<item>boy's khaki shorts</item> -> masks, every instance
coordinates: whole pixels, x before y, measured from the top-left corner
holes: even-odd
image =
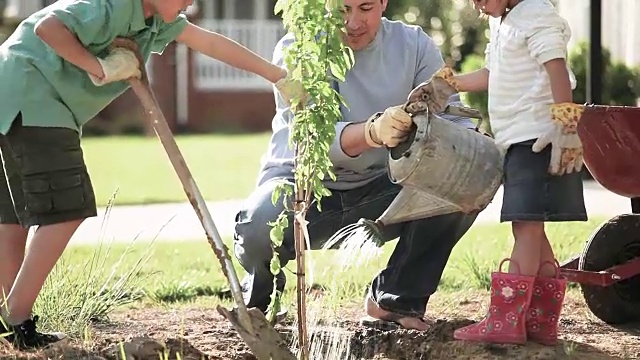
[[[91,182],[84,161],[78,133],[70,129],[49,127],[23,127],[20,114],[18,115],[6,137],[0,134],[0,147],[3,163],[3,175],[6,181],[0,181],[0,224],[19,224],[26,228],[36,225],[48,225],[92,217],[97,215],[95,198]]]

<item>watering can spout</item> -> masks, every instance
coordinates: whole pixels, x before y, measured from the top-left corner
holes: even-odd
[[[376,221],[377,225],[384,226],[389,225],[394,223],[405,222],[441,215],[453,213],[459,211],[459,207],[454,204],[425,192],[409,187],[404,187],[385,211]]]

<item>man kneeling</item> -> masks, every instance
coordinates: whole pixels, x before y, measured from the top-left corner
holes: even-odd
[[[336,136],[329,153],[338,180],[324,183],[333,193],[322,200],[322,213],[313,205],[306,216],[312,249],[319,249],[336,231],[363,218],[375,220],[386,210],[401,189],[399,185],[391,183],[387,174],[388,147],[396,147],[410,132],[411,118],[401,108],[412,89],[429,78],[444,65],[441,53],[431,38],[419,27],[388,20],[382,16],[388,0],[345,0],[346,43],[355,53],[355,65],[348,73],[345,82],[333,84],[347,102],[349,109],[342,108],[342,120],[336,124]],[[429,327],[424,318],[428,299],[436,290],[452,249],[473,223],[477,215],[454,213],[390,226],[385,229],[383,241],[400,238],[386,267],[379,272],[372,281],[364,307],[369,319],[362,322],[367,325],[403,327],[424,330]],[[288,147],[289,127],[294,115],[276,91],[277,109],[273,122],[273,132],[255,190],[236,216],[235,253],[248,275],[242,282],[246,305],[266,311],[273,288],[273,278],[269,265],[272,255],[268,222],[274,221],[283,210],[280,200],[275,207],[271,200],[274,189],[282,179],[293,181],[293,151]],[[293,224],[285,232],[283,246],[278,250],[283,266],[294,257]],[[284,67],[283,50],[293,42],[292,34],[286,34],[275,47],[273,62]],[[471,129],[476,127],[468,118],[444,117]],[[278,291],[284,290],[285,276],[281,271],[277,280]]]

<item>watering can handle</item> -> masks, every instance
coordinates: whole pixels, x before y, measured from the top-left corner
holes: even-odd
[[[449,105],[445,108],[444,113],[456,116],[461,116],[465,117],[476,118],[482,120],[482,115],[480,111],[473,108],[462,106]]]
[[[478,110],[473,108],[462,106],[448,105],[442,113],[455,116],[480,119],[476,127],[477,132],[484,120],[482,113]],[[399,183],[399,180],[394,178],[393,177],[389,168],[389,164],[387,161],[387,173],[390,180],[394,183]],[[424,129],[425,133],[429,134],[430,123],[431,121],[428,115],[426,117],[426,129]],[[426,113],[428,114],[428,110],[423,111],[425,112],[411,113],[410,112],[410,116],[413,117],[421,113]],[[391,147],[385,146],[387,151],[391,151]],[[408,106],[405,104],[405,110]]]
[[[455,116],[467,117],[471,118],[475,118],[479,120],[476,129],[480,129],[480,127],[484,121],[484,118],[479,110],[473,108],[461,106],[449,105],[445,108],[444,113]]]

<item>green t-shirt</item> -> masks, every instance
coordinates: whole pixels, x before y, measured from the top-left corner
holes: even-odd
[[[111,102],[128,89],[129,85],[125,80],[98,87],[93,84],[85,71],[61,58],[34,33],[34,26],[39,20],[51,12],[74,33],[89,52],[101,58],[108,54],[108,47],[116,37],[126,37],[135,40],[146,62],[151,53],[162,53],[166,46],[180,35],[188,21],[182,14],[173,23],[166,23],[158,16],[145,19],[141,0],[60,0],[55,3],[35,13],[21,23],[17,29],[0,47],[0,113],[0,133],[7,134],[17,114],[21,112],[24,126],[63,127],[81,132],[82,125],[95,116]]]

